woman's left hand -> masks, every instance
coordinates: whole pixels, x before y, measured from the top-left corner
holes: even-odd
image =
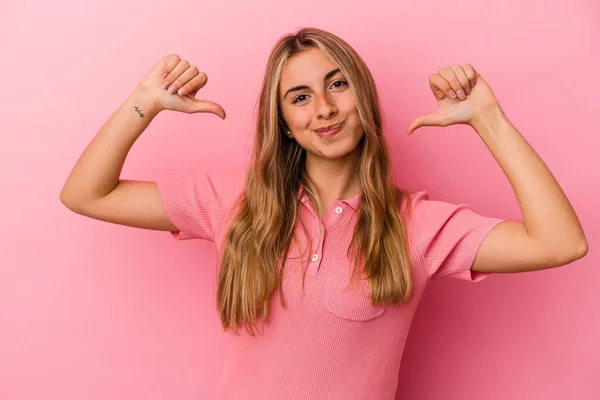
[[[490,87],[480,74],[469,64],[449,66],[445,66],[437,73],[431,75],[429,79],[430,88],[438,101],[439,107],[437,111],[431,114],[419,116],[411,122],[407,130],[409,135],[422,126],[447,126],[457,124],[465,124],[472,125],[474,118],[500,105]]]

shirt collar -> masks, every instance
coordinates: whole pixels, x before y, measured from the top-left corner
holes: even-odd
[[[363,191],[359,191],[358,193],[349,198],[338,200],[350,206],[354,210],[356,210],[360,201],[360,197]],[[300,198],[303,204],[305,204],[305,205],[310,202],[308,197],[304,192],[303,194],[302,188],[300,188],[297,195],[297,198]]]

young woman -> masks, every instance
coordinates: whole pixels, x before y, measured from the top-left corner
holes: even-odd
[[[439,111],[415,119],[408,128],[409,134],[420,127],[469,124],[481,137],[510,180],[523,213],[523,222],[480,216],[467,206],[430,200],[427,192],[408,193],[394,186],[375,83],[365,63],[344,40],[320,29],[304,29],[281,38],[270,54],[261,92],[254,150],[248,174],[198,174],[182,179],[155,183],[119,179],[122,165],[132,145],[160,110],[213,113],[225,119],[224,109],[215,103],[194,98],[207,81],[207,75],[176,55],[166,56],[152,68],[133,93],[101,129],[76,164],[62,190],[61,201],[73,211],[89,217],[135,227],[171,231],[175,239],[204,239],[216,242],[219,257],[217,304],[224,330],[230,330],[230,345],[218,387],[219,399],[394,399],[401,357],[413,314],[429,280],[447,276],[477,282],[491,273],[530,271],[564,265],[584,256],[588,246],[577,216],[556,181],[532,148],[508,120],[488,84],[469,64],[445,67],[430,76],[430,87],[439,104]]]

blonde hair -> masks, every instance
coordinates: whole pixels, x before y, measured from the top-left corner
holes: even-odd
[[[364,133],[360,145],[362,149],[357,171],[363,193],[358,206],[359,215],[354,231],[349,251],[354,261],[353,282],[362,274],[358,266],[364,265],[364,272],[368,280],[373,305],[398,304],[408,301],[412,288],[407,237],[400,210],[411,202],[405,200],[409,194],[393,185],[389,153],[383,133],[382,119],[374,79],[365,63],[350,45],[340,38],[328,32],[313,28],[303,28],[296,33],[282,36],[274,47],[269,57],[259,98],[255,143],[246,182],[246,189],[238,201],[239,208],[224,238],[220,269],[218,278],[217,307],[224,330],[232,329],[238,335],[238,327],[243,325],[251,336],[260,317],[264,326],[269,314],[269,300],[275,291],[279,288],[281,304],[285,307],[282,289],[282,278],[300,204],[299,189],[307,194],[313,205],[318,205],[315,186],[305,170],[305,150],[293,139],[286,136],[286,124],[282,117],[279,101],[279,85],[282,72],[289,58],[305,50],[316,48],[338,66],[348,82],[353,94]]]

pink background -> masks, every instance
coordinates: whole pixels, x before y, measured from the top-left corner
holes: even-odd
[[[100,222],[74,214],[61,204],[58,195],[70,170],[97,131],[162,55],[176,52],[208,74],[210,80],[200,96],[219,102],[229,115],[225,122],[210,114],[190,115],[166,112],[158,116],[130,152],[121,178],[148,180],[171,179],[203,171],[232,171],[244,168],[251,144],[256,99],[269,50],[280,36],[306,24],[327,29],[350,41],[370,66],[380,91],[398,181],[409,190],[429,190],[434,199],[471,204],[478,213],[509,219],[522,218],[512,188],[483,143],[470,127],[422,128],[409,138],[404,131],[414,116],[434,111],[436,103],[428,87],[428,76],[445,65],[472,63],[493,88],[508,116],[547,163],[572,202],[584,226],[590,246],[588,256],[566,267],[532,273],[493,276],[478,285],[456,281],[433,282],[422,301],[407,343],[399,380],[398,399],[600,399],[600,377],[599,220],[597,210],[600,198],[598,149],[600,6],[594,1],[402,1],[301,1],[297,7],[278,1],[59,1],[49,2],[5,2],[2,7],[0,67],[4,82],[0,118],[2,128],[0,280],[0,400],[61,399],[213,399],[225,344],[214,304],[215,251],[213,243],[200,241],[176,242],[165,232],[147,231]]]

